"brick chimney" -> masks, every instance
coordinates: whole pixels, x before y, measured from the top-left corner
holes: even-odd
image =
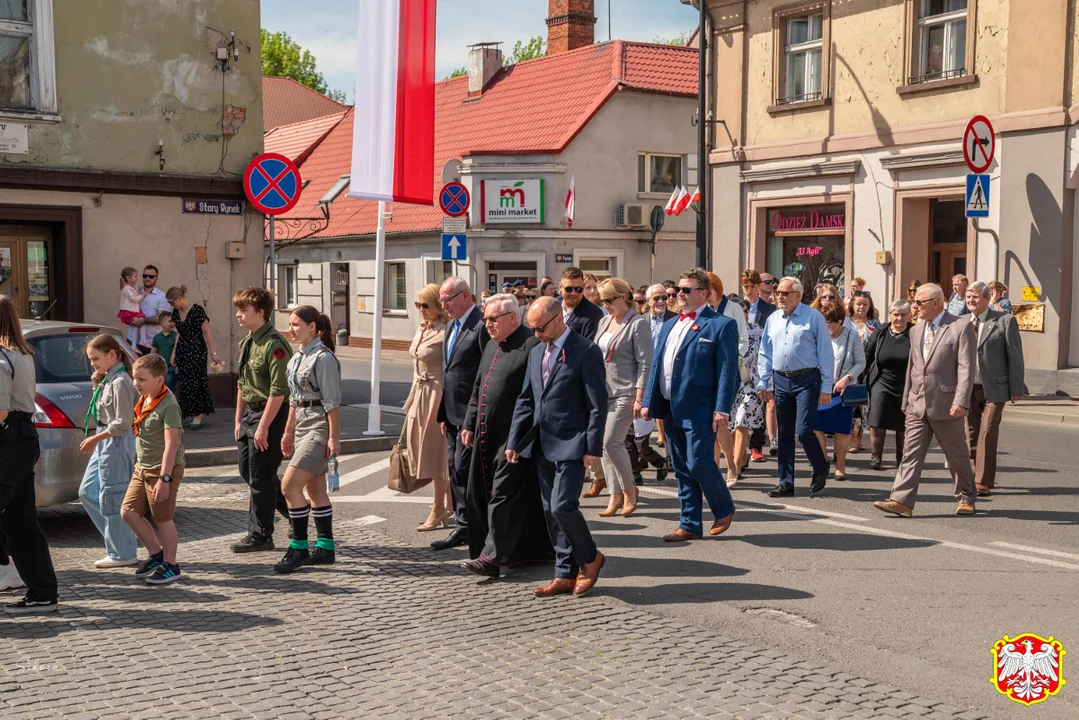
[[[549,0],[549,15],[546,21],[548,28],[548,56],[594,44],[594,27],[596,20],[594,13],[594,0]]]

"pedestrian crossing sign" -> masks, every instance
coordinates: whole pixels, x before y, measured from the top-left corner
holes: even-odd
[[[969,218],[987,218],[989,214],[990,188],[990,176],[986,174],[967,174],[965,216]]]

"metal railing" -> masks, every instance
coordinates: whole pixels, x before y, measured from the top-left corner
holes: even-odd
[[[924,74],[908,77],[908,83],[912,85],[935,81],[962,77],[966,75],[965,67],[951,70]]]
[[[775,105],[787,105],[797,103],[814,101],[822,99],[822,93],[818,91],[818,92],[778,98]]]

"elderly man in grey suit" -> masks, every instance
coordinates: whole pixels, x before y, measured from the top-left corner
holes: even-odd
[[[971,410],[967,417],[967,429],[971,460],[974,464],[976,491],[979,496],[989,495],[995,485],[999,429],[1005,404],[1009,401],[1016,402],[1024,393],[1024,362],[1022,344],[1016,319],[1009,313],[998,312],[989,307],[991,291],[986,283],[978,281],[970,285],[966,292],[965,300],[977,338],[977,363],[971,399]]]
[[[924,284],[918,288],[915,302],[921,309],[922,321],[910,331],[911,350],[902,402],[905,414],[905,450],[889,500],[873,504],[882,511],[904,517],[912,516],[925,459],[931,440],[935,436],[951,468],[958,505],[956,515],[973,515],[975,511],[975,485],[964,432],[964,416],[968,413],[977,364],[976,341],[973,324],[948,313],[943,289],[938,284]]]

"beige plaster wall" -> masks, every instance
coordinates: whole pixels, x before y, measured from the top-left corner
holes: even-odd
[[[203,305],[209,315],[216,348],[222,358],[230,356],[234,370],[237,358],[236,345],[239,339],[230,299],[239,288],[260,284],[260,266],[262,261],[261,216],[251,218],[182,214],[180,197],[103,195],[98,206],[96,197],[89,194],[0,189],[0,203],[77,207],[82,208],[84,307],[84,320],[91,323],[118,324],[120,270],[127,265],[142,267],[151,263],[160,269],[159,287],[164,291],[174,285],[186,285],[190,301]],[[242,261],[226,260],[225,243],[247,239],[247,256]],[[200,281],[196,273],[195,247],[207,247],[206,277]]]
[[[258,0],[221,0],[132,2],[121,0],[58,0],[54,3],[56,81],[60,122],[29,121],[29,155],[0,155],[0,162],[56,167],[159,173],[158,137],[164,141],[165,172],[190,174],[241,173],[253,155],[262,149],[261,63],[259,49],[260,8]],[[222,74],[214,50],[228,41],[230,31],[235,31],[241,59]],[[236,135],[226,145],[222,125],[224,109],[247,113]]]

